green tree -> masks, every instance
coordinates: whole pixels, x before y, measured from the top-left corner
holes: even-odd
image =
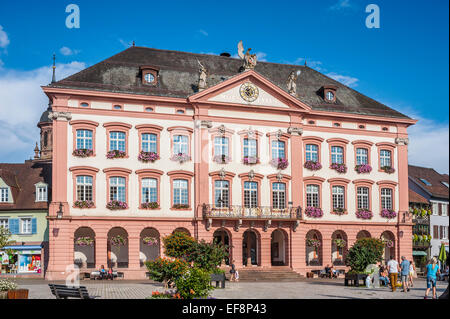
[[[207,271],[199,268],[193,267],[188,270],[183,276],[179,277],[175,280],[177,291],[183,299],[204,298],[208,296],[210,291],[214,289],[210,283],[210,273]]]
[[[381,239],[371,238],[364,238],[356,241],[354,245],[350,248],[347,254],[345,261],[346,266],[350,266],[353,273],[354,272],[361,273],[365,271],[366,267],[370,264],[374,264],[382,261],[382,256],[384,248],[384,244]]]
[[[192,245],[195,243],[195,239],[187,234],[183,232],[176,232],[172,234],[163,238],[164,248],[164,252],[166,256],[177,258],[185,258],[186,254],[190,250]]]
[[[10,231],[6,228],[2,227],[0,227],[0,249],[1,249],[6,246],[13,244],[15,242],[10,240],[11,236],[11,235]]]
[[[200,268],[209,272],[213,272],[221,265],[223,260],[229,255],[228,250],[226,246],[222,244],[218,244],[214,242],[208,243],[203,240],[199,241],[201,242],[194,242],[190,248],[187,252],[185,257],[188,262],[193,262],[195,266]]]
[[[154,261],[144,262],[149,272],[150,279],[160,282],[163,282],[166,288],[178,278],[185,274],[189,267],[188,263],[182,259],[174,259],[174,260],[167,258],[158,258]]]

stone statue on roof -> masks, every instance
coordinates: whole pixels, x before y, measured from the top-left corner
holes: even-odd
[[[256,54],[250,54],[251,48],[248,48],[245,54],[244,53],[244,49],[243,45],[242,40],[238,43],[238,54],[240,58],[244,60],[244,64],[243,66],[245,71],[252,69],[256,66],[257,61],[257,57]]]
[[[293,71],[289,75],[287,83],[288,93],[292,95],[296,95],[296,83],[297,79],[301,72],[301,71],[298,70],[297,72]]]
[[[206,80],[207,78],[207,69],[197,60],[200,67],[199,70],[199,75],[198,90],[200,91],[204,90],[207,86]]]

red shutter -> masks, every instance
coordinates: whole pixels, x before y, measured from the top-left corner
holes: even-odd
[[[439,226],[439,231],[440,229],[439,235],[439,239],[441,239],[445,236],[443,236],[443,229],[444,231],[443,227],[445,226]]]
[[[441,216],[442,216],[442,205],[440,202],[438,205],[438,215]]]
[[[433,238],[435,239],[439,239],[439,226],[435,225],[433,227]]]

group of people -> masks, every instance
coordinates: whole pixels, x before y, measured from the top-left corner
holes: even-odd
[[[331,265],[331,267],[328,263],[327,266],[325,268],[325,274],[327,277],[334,278],[338,278],[339,274],[339,270],[335,269],[334,270],[334,265]]]
[[[104,265],[101,265],[100,271],[99,269],[100,274],[99,278],[102,279],[109,279],[113,280],[114,278],[113,270],[112,267],[109,267],[108,270],[106,270]]]
[[[403,255],[401,258],[401,263],[399,264],[392,255],[387,263],[386,267],[380,266],[380,281],[384,283],[386,286],[390,285],[393,293],[396,291],[398,278],[400,279],[403,291],[404,292],[410,291],[410,287],[414,287],[413,278],[417,278],[415,266],[413,261],[408,261]],[[433,299],[436,299],[436,286],[437,276],[439,273],[439,266],[436,257],[433,257],[430,262],[426,267],[427,287],[424,298],[427,299],[431,288],[432,290]]]

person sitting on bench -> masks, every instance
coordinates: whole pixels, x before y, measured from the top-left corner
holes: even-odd
[[[112,267],[109,267],[107,275],[107,279],[109,279],[113,280],[114,278],[113,270]]]
[[[100,273],[100,279],[106,279],[107,273],[105,269],[104,265],[101,265],[101,267],[99,271]]]

